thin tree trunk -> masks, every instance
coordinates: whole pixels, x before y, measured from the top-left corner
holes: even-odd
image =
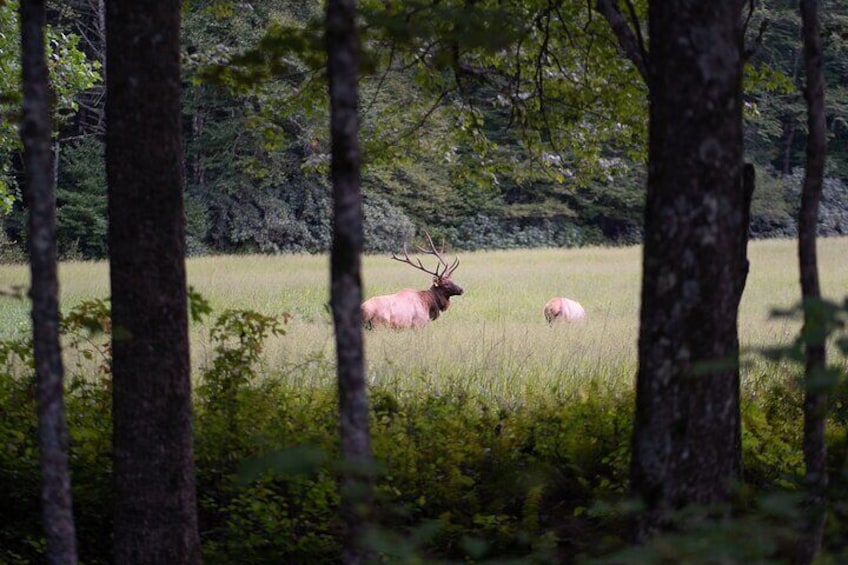
[[[781,151],[779,157],[781,174],[784,176],[790,175],[792,171],[792,152],[794,143],[794,139],[797,131],[797,123],[796,116],[790,112],[783,117],[782,124],[782,134],[780,147]],[[802,61],[803,47],[795,50],[793,59],[792,76],[792,80],[793,84],[799,84],[799,74]]]
[[[77,552],[69,467],[69,441],[63,401],[63,369],[59,336],[58,280],[55,237],[56,223],[53,158],[51,148],[51,126],[48,79],[43,31],[46,19],[44,0],[21,0],[20,8],[22,72],[24,97],[21,135],[24,147],[25,182],[30,199],[29,211],[31,286],[33,337],[36,376],[38,384],[38,412],[42,483],[42,509],[47,545],[47,562],[54,564],[73,564],[77,562]]]
[[[792,149],[794,142],[794,138],[796,130],[796,125],[794,116],[788,115],[784,118],[783,127],[781,159],[781,172],[782,176],[789,176],[792,172]]]
[[[194,144],[200,145],[198,141],[204,133],[207,121],[206,110],[201,101],[205,91],[203,85],[198,85],[193,89],[192,94],[194,101],[193,107],[190,111],[192,115],[191,139],[187,140],[186,146]],[[188,169],[190,172],[190,183],[202,194],[206,194],[206,163],[203,151],[195,151],[189,160]]]
[[[338,362],[338,375],[341,442],[346,471],[342,484],[342,508],[347,528],[343,559],[344,563],[354,564],[366,562],[369,554],[362,544],[362,536],[368,526],[373,509],[373,479],[374,465],[368,425],[369,410],[365,378],[360,306],[362,297],[360,257],[363,245],[362,208],[360,181],[360,154],[358,138],[358,40],[355,25],[355,4],[353,0],[329,0],[326,13],[327,23],[326,42],[329,72],[332,152],[331,172],[334,198],[334,229],[331,259],[331,299],[335,327]]]
[[[814,0],[800,0],[802,22],[806,84],[804,92],[808,110],[808,130],[805,177],[801,197],[799,224],[799,249],[800,279],[804,309],[804,328],[820,328],[824,322],[813,303],[821,299],[816,249],[818,211],[821,197],[826,156],[826,132],[824,94],[825,90],[822,62],[822,47],[818,14],[818,2]],[[798,545],[797,563],[811,563],[821,548],[825,518],[825,497],[828,480],[826,461],[825,423],[828,399],[827,388],[822,382],[826,361],[826,345],[822,343],[806,343],[803,453],[805,461],[805,480],[808,490],[808,513],[804,531]]]
[[[116,492],[114,538],[114,563],[199,563],[200,555],[193,460],[185,248],[183,153],[181,131],[180,36],[180,2],[176,0],[114,0],[106,3],[108,89],[106,105],[107,127],[106,157],[108,188],[110,273],[113,331],[113,451]]]

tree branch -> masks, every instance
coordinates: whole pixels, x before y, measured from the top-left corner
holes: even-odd
[[[743,61],[749,60],[756,52],[762,44],[764,35],[768,27],[768,20],[763,20],[760,25],[757,35],[752,44],[744,50],[743,55]]]
[[[649,83],[648,60],[648,54],[644,44],[632,4],[628,3],[631,18],[635,27],[636,31],[631,28],[627,20],[619,9],[617,0],[596,0],[595,9],[606,19],[618,40],[620,49],[625,56],[633,62],[645,82]]]

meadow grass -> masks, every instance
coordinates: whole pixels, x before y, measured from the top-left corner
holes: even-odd
[[[377,331],[365,333],[368,381],[401,393],[447,394],[457,389],[513,403],[534,395],[578,394],[589,385],[630,389],[636,368],[641,259],[641,247],[614,248],[544,249],[463,253],[453,280],[465,288],[465,295],[453,298],[451,308],[427,327],[413,331]],[[306,385],[329,385],[333,380],[334,336],[329,309],[329,260],[319,255],[193,257],[188,262],[188,283],[212,303],[213,317],[227,308],[250,309],[271,316],[290,315],[285,336],[268,341],[265,370]],[[787,308],[797,303],[800,295],[795,241],[791,240],[752,241],[749,248],[751,268],[740,310],[740,339],[744,354],[766,347],[791,343],[800,328],[800,320],[770,317],[773,308]],[[60,264],[62,310],[87,299],[108,297],[108,265],[103,262],[69,262]],[[383,256],[363,257],[364,296],[393,292],[401,288],[426,288],[430,281],[426,275]],[[819,261],[823,293],[828,298],[841,301],[848,292],[848,238],[828,238],[819,241]],[[584,323],[547,325],[542,314],[543,305],[552,296],[566,296],[581,301],[589,316]],[[27,331],[30,316],[25,302],[2,296],[0,300],[0,336],[5,337]],[[212,320],[191,326],[193,367],[202,368],[214,354],[208,337]],[[28,267],[7,264],[0,269],[0,290],[28,285]],[[775,369],[756,360],[745,369],[762,375]]]

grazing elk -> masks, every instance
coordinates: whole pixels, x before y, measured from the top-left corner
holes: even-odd
[[[582,320],[586,317],[586,313],[583,307],[578,302],[568,298],[562,297],[554,297],[546,303],[543,310],[546,320],[550,323],[557,321],[572,322]]]
[[[429,250],[418,246],[419,252],[435,256],[439,262],[434,271],[428,270],[418,258],[415,262],[409,257],[405,244],[403,250],[403,258],[393,254],[392,259],[405,263],[433,276],[433,285],[427,290],[404,289],[394,294],[377,296],[368,299],[361,306],[363,325],[368,329],[384,326],[395,329],[402,329],[422,327],[439,317],[440,313],[448,309],[451,297],[463,294],[464,290],[450,279],[459,264],[458,257],[450,266],[436,249],[429,234],[425,230],[425,235],[430,246]]]

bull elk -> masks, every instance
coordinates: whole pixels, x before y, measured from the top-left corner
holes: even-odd
[[[574,300],[563,297],[554,297],[545,304],[543,311],[545,317],[549,324],[557,321],[572,322],[582,320],[586,317],[586,313],[581,304]]]
[[[458,257],[452,264],[448,264],[436,248],[429,234],[425,231],[425,235],[430,247],[428,249],[418,246],[419,253],[435,256],[439,262],[434,271],[427,269],[418,257],[415,262],[410,258],[405,243],[403,249],[403,257],[393,254],[392,259],[402,262],[433,276],[432,286],[426,290],[405,289],[393,294],[377,296],[368,299],[361,306],[363,325],[368,329],[383,326],[395,329],[402,329],[423,327],[433,320],[437,319],[442,312],[448,309],[451,297],[463,294],[464,290],[450,279],[459,264]]]

